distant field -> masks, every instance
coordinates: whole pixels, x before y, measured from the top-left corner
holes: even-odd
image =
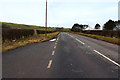
[[[15,28],[20,29],[18,28],[23,29],[34,29],[41,30],[45,30],[45,27],[32,25],[19,24],[14,23],[2,22],[0,22],[1,23],[2,23],[2,28]],[[46,28],[50,31],[51,30],[55,30],[55,28],[51,27]]]

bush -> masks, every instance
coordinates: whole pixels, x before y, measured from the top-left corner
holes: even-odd
[[[26,29],[12,29],[6,28],[2,28],[2,39],[3,41],[8,40],[14,40],[19,39],[23,37],[27,37],[33,35],[34,34],[34,30]]]
[[[119,30],[115,31],[111,30],[85,30],[87,31],[82,31],[82,33],[92,34],[99,35],[103,36],[110,37],[120,38],[120,31]]]
[[[57,32],[55,31],[46,31],[48,32],[41,30],[37,30],[37,34],[41,34],[50,33]]]
[[[6,40],[10,41],[9,40],[11,41],[12,40],[17,40],[23,38],[28,37],[35,34],[35,31],[32,29],[18,29],[6,28],[2,28],[2,38],[3,42]],[[48,32],[41,30],[36,30],[37,34],[41,34],[50,33],[57,32],[55,31],[46,31]]]

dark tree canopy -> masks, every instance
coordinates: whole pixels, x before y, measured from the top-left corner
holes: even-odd
[[[81,30],[78,23],[74,24],[71,30],[72,31],[76,31],[76,32]]]
[[[115,27],[115,22],[111,20],[110,20],[104,24],[103,30],[113,30],[116,26]]]
[[[71,30],[72,31],[78,32],[87,28],[88,26],[89,25],[84,25],[76,23],[77,24],[74,24]]]
[[[100,25],[98,24],[96,24],[95,27],[95,29],[100,29]]]

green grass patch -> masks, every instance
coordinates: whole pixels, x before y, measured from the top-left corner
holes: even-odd
[[[46,34],[40,34],[31,36],[27,38],[23,38],[19,40],[13,41],[7,41],[2,44],[2,52],[4,52],[9,50],[14,49],[21,46],[24,46],[28,44],[33,43],[43,42],[51,39],[56,37],[59,33],[60,32],[56,32],[52,33],[47,34],[47,36],[44,35]]]
[[[41,30],[45,30],[46,28],[42,26],[30,25],[23,24],[11,23],[5,22],[0,22],[1,23],[2,23],[2,28],[10,28],[23,29],[32,29]],[[52,31],[52,30],[56,30],[56,29],[52,27],[48,27],[47,30]]]

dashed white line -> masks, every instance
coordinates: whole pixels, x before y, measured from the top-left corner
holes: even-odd
[[[60,36],[60,35],[61,34],[57,35]]]
[[[83,44],[85,44],[85,43],[76,38],[77,41]]]
[[[120,67],[120,64],[119,64],[108,57],[99,52],[100,51],[95,50],[93,51],[97,53],[108,60],[114,64]]]
[[[56,49],[56,46],[54,46],[54,49]]]
[[[73,36],[69,35],[70,36],[73,38],[75,38]]]
[[[69,36],[73,38],[74,37],[68,34]]]
[[[52,54],[53,56],[55,53],[55,51],[53,51]]]
[[[90,47],[89,45],[88,47]]]
[[[57,45],[57,42],[54,44]]]
[[[58,42],[59,38],[59,36],[57,39]]]
[[[52,60],[50,60],[47,67],[48,69],[51,68],[52,62]]]

